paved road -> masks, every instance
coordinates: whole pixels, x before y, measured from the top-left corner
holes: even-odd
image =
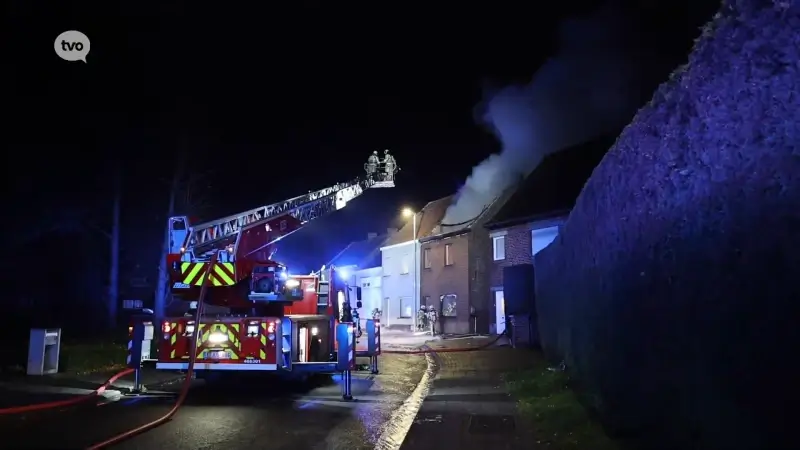
[[[382,374],[375,376],[360,374],[354,377],[353,393],[357,402],[341,402],[338,380],[322,384],[293,387],[243,379],[231,384],[199,383],[193,388],[185,405],[170,422],[114,447],[122,449],[223,449],[236,448],[301,449],[372,449],[387,423],[393,420],[395,412],[417,385],[426,367],[424,356],[386,355],[382,357]],[[162,398],[128,399],[98,407],[87,405],[62,411],[0,417],[0,446],[5,448],[70,449],[85,448],[90,445],[158,418],[169,410],[174,399]],[[176,390],[173,385],[164,390]]]
[[[439,450],[452,447],[461,450],[529,450],[540,448],[525,421],[518,421],[515,402],[507,393],[500,375],[505,371],[529,368],[533,362],[525,352],[507,348],[492,348],[480,351],[459,353],[440,353],[434,358],[435,376],[426,398],[406,436],[400,450]],[[442,342],[432,348],[472,348],[479,347],[488,341],[481,339],[467,339]]]

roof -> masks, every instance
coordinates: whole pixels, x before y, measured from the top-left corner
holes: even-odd
[[[380,266],[382,262],[380,249],[389,235],[384,234],[361,241],[352,242],[334,257],[327,265],[342,266],[349,266],[353,265],[359,268],[368,268]]]
[[[489,220],[508,199],[513,192],[513,188],[507,190],[494,199],[482,209],[480,213],[470,220],[465,222],[450,225],[446,224],[440,224],[434,228],[430,234],[421,239],[425,241],[435,240],[441,238],[463,234],[470,231],[474,226],[479,226]]]
[[[417,239],[429,236],[433,234],[434,230],[440,223],[452,201],[455,196],[451,195],[430,202],[423,207],[416,215],[417,227]],[[382,246],[390,246],[414,240],[413,231],[413,220],[409,219],[405,225],[397,232],[390,236]]]
[[[549,155],[542,160],[538,167],[525,178],[516,191],[506,203],[485,226],[488,228],[498,228],[511,226],[521,223],[547,219],[569,214],[585,184],[610,147],[614,144],[615,138],[603,137],[580,144]]]

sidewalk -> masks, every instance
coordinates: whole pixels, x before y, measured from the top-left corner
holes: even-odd
[[[4,408],[63,400],[90,394],[119,371],[112,372],[99,372],[81,375],[63,374],[36,376],[17,375],[0,379],[0,408]],[[151,368],[144,368],[142,372],[142,382],[150,391],[161,388],[182,378],[180,373],[168,371],[157,371]],[[107,401],[115,401],[132,389],[134,381],[133,374],[118,379],[101,397]]]
[[[501,376],[506,371],[528,368],[535,363],[524,350],[517,350],[506,346],[505,338],[501,338],[495,345],[481,351],[440,353],[434,357],[439,367],[430,392],[426,398],[400,450],[440,450],[447,447],[455,447],[464,450],[536,449],[538,445],[525,421],[519,419],[514,401],[507,392]],[[492,342],[495,337],[462,337],[464,338],[439,340],[428,344],[432,349],[465,348],[477,348]]]

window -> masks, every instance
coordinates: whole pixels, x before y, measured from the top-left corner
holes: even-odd
[[[413,297],[400,297],[400,311],[399,318],[411,318],[414,311]]]
[[[558,234],[558,226],[553,226],[553,227],[531,230],[531,245],[532,255],[536,254],[551,244]]]
[[[442,316],[447,317],[456,317],[457,294],[446,294],[439,297],[442,304],[441,312]]]
[[[143,307],[143,301],[141,300],[123,300],[123,309],[128,310],[138,309],[142,309]]]
[[[424,268],[428,269],[432,267],[430,253],[430,248],[425,248],[423,251]]]
[[[451,248],[452,244],[445,244],[445,266],[448,266],[453,265]]]
[[[410,257],[409,255],[405,255],[402,260],[401,269],[400,274],[409,274],[410,262]]]
[[[492,238],[493,242],[493,258],[495,261],[504,260],[505,258],[505,236],[497,236]]]
[[[390,275],[391,269],[390,271],[392,261],[391,257],[384,257],[382,262],[382,266],[383,276],[385,277]]]

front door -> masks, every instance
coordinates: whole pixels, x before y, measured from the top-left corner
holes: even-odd
[[[496,312],[496,332],[498,335],[502,334],[505,330],[506,326],[505,322],[506,320],[504,302],[504,290],[498,290],[494,292],[494,296]]]

